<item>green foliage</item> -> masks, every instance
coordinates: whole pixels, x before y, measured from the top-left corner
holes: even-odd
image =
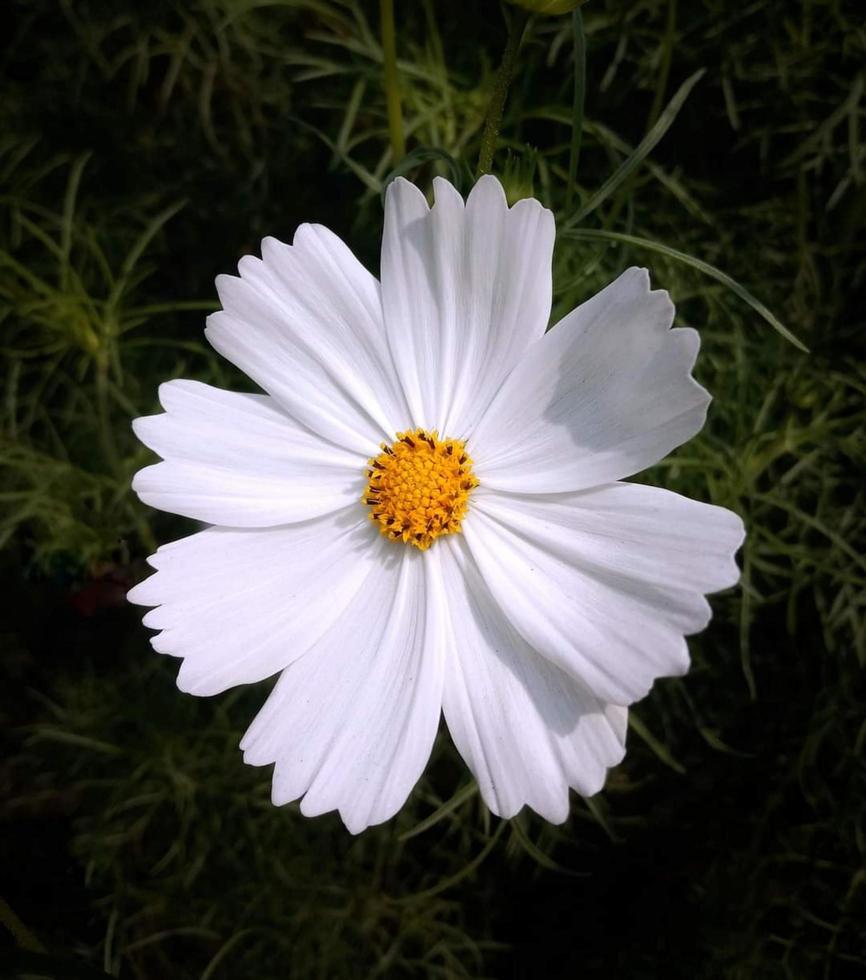
[[[647,265],[703,339],[697,375],[715,397],[705,432],[643,478],[738,511],[748,523],[741,590],[714,599],[714,625],[690,643],[696,667],[686,679],[661,682],[633,717],[629,754],[598,798],[574,801],[571,821],[557,829],[525,814],[508,824],[488,816],[446,736],[407,807],[395,822],[350,839],[333,815],[311,821],[269,804],[269,773],[243,767],[236,743],[266,692],[258,688],[200,701],[173,689],[174,664],[152,654],[123,594],[155,544],[191,530],[191,524],[143,509],[128,490],[131,475],[150,458],[131,436],[130,419],[154,410],[159,382],[184,375],[233,388],[245,383],[204,345],[201,319],[215,304],[211,281],[267,233],[288,239],[304,219],[330,224],[375,268],[384,184],[402,172],[425,188],[437,172],[469,189],[506,25],[494,5],[396,4],[398,67],[406,158],[391,157],[377,4],[344,0],[195,0],[190,4],[15,0],[0,116],[0,559],[15,613],[3,625],[3,664],[11,678],[0,704],[13,747],[0,769],[0,860],[11,873],[0,917],[31,957],[60,956],[115,977],[184,978],[566,976],[605,969],[626,977],[850,977],[866,966],[866,729],[863,722],[866,656],[866,380],[863,307],[866,140],[863,136],[865,30],[855,5],[835,0],[758,0],[754,3],[593,0],[581,13],[588,73],[582,99],[574,96],[575,18],[536,17],[528,23],[493,165],[517,194],[533,189],[558,215],[555,318],[635,262]],[[575,178],[571,118],[578,104],[585,115]]]

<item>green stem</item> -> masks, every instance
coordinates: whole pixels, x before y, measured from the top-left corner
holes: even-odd
[[[570,215],[573,196],[576,186],[576,179],[582,139],[586,84],[586,45],[582,14],[578,7],[573,12],[574,60],[574,80],[572,118],[572,134],[566,202],[566,213]]]
[[[12,935],[17,945],[21,949],[41,953],[45,953],[45,948],[2,897],[0,897],[0,922]]]
[[[669,0],[665,35],[663,42],[664,48],[653,102],[648,119],[647,128],[651,128],[659,118],[663,105],[668,81],[672,58],[672,52],[677,20],[677,0]]]
[[[108,364],[101,352],[97,357],[96,372],[96,404],[98,419],[98,429],[103,457],[109,471],[114,475],[118,475],[121,471],[120,458],[114,441],[109,418],[108,377]]]
[[[522,10],[515,10],[511,15],[508,38],[486,115],[478,163],[478,174],[482,175],[490,172],[508,90],[514,75],[520,45],[528,19],[528,13]]]
[[[380,0],[381,37],[384,67],[384,82],[390,143],[393,163],[396,165],[405,156],[406,148],[403,127],[399,84],[397,68],[396,41],[393,0]]]

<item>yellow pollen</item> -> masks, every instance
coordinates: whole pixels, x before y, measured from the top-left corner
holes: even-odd
[[[420,428],[398,434],[391,446],[383,442],[381,454],[369,460],[368,481],[362,500],[371,508],[370,519],[379,524],[380,532],[392,540],[399,540],[425,551],[441,535],[459,532],[467,510],[470,493],[479,481],[472,475],[472,462],[461,440],[440,440],[436,431],[429,432]]]

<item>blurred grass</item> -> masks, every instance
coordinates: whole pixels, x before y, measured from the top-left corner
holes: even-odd
[[[236,743],[265,692],[245,689],[212,701],[183,697],[173,687],[174,664],[154,656],[122,597],[152,545],[190,530],[190,523],[142,509],[128,491],[129,477],[148,457],[132,438],[128,420],[154,408],[158,382],[179,375],[233,387],[244,383],[203,344],[202,317],[214,304],[213,278],[268,233],[287,238],[303,219],[329,223],[375,269],[384,181],[398,168],[426,188],[437,171],[469,186],[505,29],[496,4],[397,4],[397,41],[408,158],[391,159],[376,5],[345,0],[195,0],[191,4],[13,0],[13,28],[2,48],[3,97],[0,101],[0,560],[11,613],[3,622],[1,718],[10,749],[0,767],[2,896],[32,937],[28,973],[90,966],[92,974],[144,978],[561,976],[605,970],[631,977],[858,977],[866,965],[866,790],[864,696],[866,590],[864,280],[864,60],[866,32],[856,4],[832,0],[756,0],[750,3],[595,0],[584,8],[587,63],[586,116],[572,213],[567,213],[573,84],[571,18],[534,19],[529,25],[494,164],[514,196],[532,191],[589,237],[558,240],[555,314],[564,312],[632,263],[646,264],[704,340],[697,375],[715,396],[705,432],[643,478],[738,510],[748,524],[742,590],[715,598],[713,626],[691,642],[695,665],[688,679],[661,682],[636,714],[629,755],[599,798],[575,802],[570,823],[557,829],[525,815],[506,825],[486,815],[446,737],[440,738],[431,768],[398,820],[351,840],[333,816],[311,821],[268,805],[269,774],[242,766]],[[787,342],[742,298],[691,264],[634,243],[645,238],[724,270],[811,349],[808,356]],[[663,112],[681,83],[704,70],[673,120]]]

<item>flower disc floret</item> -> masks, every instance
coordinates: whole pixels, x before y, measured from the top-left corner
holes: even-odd
[[[393,540],[399,540],[425,551],[441,535],[459,532],[467,510],[469,497],[478,480],[472,473],[472,462],[462,441],[449,439],[440,440],[435,430],[431,432],[419,428],[400,433],[392,444],[382,443],[382,453],[369,460],[368,482],[363,495],[364,502],[371,508],[370,519],[379,524],[380,533]]]

